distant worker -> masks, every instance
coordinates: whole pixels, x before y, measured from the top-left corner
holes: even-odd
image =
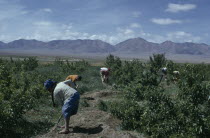
[[[52,96],[53,106],[55,106],[54,100],[55,98],[55,102],[61,105],[62,105],[62,114],[64,118],[65,124],[64,129],[59,132],[61,134],[68,134],[69,132],[69,124],[70,118],[71,116],[76,114],[78,110],[80,96],[79,92],[68,85],[72,85],[73,82],[71,80],[67,80],[59,83],[58,84],[51,80],[46,80],[44,83],[45,88],[50,92]]]
[[[167,80],[167,69],[168,68],[164,67],[162,68],[161,69],[161,78],[159,84],[161,82],[164,77],[164,80]]]
[[[179,79],[180,73],[179,71],[173,71],[173,80],[176,81]]]
[[[77,89],[78,88],[78,84],[77,86],[76,81],[81,81],[82,77],[79,75],[70,75],[64,80],[71,80],[73,82],[74,86],[70,86]]]
[[[161,71],[163,75],[167,75],[167,69],[168,68],[164,67],[160,69],[162,70]]]
[[[110,68],[102,67],[101,69],[100,67],[100,72],[102,83],[108,83],[109,79],[110,72]]]
[[[173,71],[173,74],[179,75],[180,74],[179,71]]]

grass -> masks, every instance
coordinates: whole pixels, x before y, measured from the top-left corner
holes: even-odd
[[[107,103],[102,100],[100,100],[98,105],[98,109],[104,111],[108,111],[108,107]]]
[[[50,95],[46,96],[45,96],[39,100],[39,103],[37,103],[37,107],[32,110],[28,111],[24,116],[24,121],[21,123],[25,124],[21,126],[18,131],[14,132],[19,137],[29,137],[46,133],[50,130],[50,128],[56,124],[61,114],[61,107],[55,107],[57,108],[52,107],[52,103]],[[43,74],[44,78],[48,79],[48,77],[49,77],[56,81],[64,81],[67,76],[71,74],[77,74],[82,76],[82,81],[77,82],[78,87],[78,91],[81,95],[85,93],[90,92],[102,90],[107,88],[101,82],[101,80],[99,72],[100,67],[98,66],[92,66],[88,67],[88,69],[83,72],[74,71],[68,72],[62,72],[60,68],[58,66],[52,65],[47,66],[43,64],[41,64],[36,70],[39,74]],[[89,106],[88,102],[84,99],[81,99],[80,103],[79,110],[81,110],[81,108],[87,107]],[[62,122],[61,120],[60,125]]]
[[[57,120],[58,116],[60,116],[60,112],[59,114],[60,109],[58,107],[54,108],[51,105],[51,101],[48,99],[42,99],[37,105],[37,107],[32,110],[29,111],[25,114],[24,114],[22,119],[19,119],[19,122],[15,130],[9,130],[7,131],[11,132],[4,135],[6,137],[26,138],[47,133],[50,129],[52,127],[53,127]],[[9,126],[8,127],[9,129]]]
[[[86,99],[81,99],[79,105],[80,103],[79,107],[89,107],[90,106],[87,101]]]
[[[175,99],[179,91],[179,89],[176,83],[172,81],[173,82],[168,83],[167,80],[163,80],[160,85],[166,90],[164,91],[166,95],[168,95],[173,99]]]
[[[101,82],[101,80],[99,72],[100,67],[95,66],[91,66],[89,69],[84,72],[80,74],[82,77],[82,81],[77,83],[79,86],[78,91],[82,93],[92,91],[94,90],[95,91],[101,90],[106,88]]]
[[[38,80],[39,83],[47,79],[51,78],[56,81],[64,81],[67,76],[71,74],[77,74],[82,76],[82,81],[76,83],[79,85],[78,90],[78,91],[81,95],[85,93],[91,92],[95,92],[103,90],[113,91],[111,86],[109,86],[113,83],[114,78],[110,77],[110,82],[107,87],[101,83],[100,72],[99,74],[100,68],[103,64],[103,62],[101,61],[97,61],[92,60],[91,66],[89,66],[86,70],[82,72],[75,70],[71,70],[68,72],[62,72],[62,70],[60,66],[56,65],[46,65],[45,63],[50,61],[48,60],[54,61],[55,57],[50,58],[49,56],[49,58],[45,60],[41,60],[39,66],[36,70],[37,73],[42,75],[40,77],[41,81]],[[56,124],[61,114],[61,107],[57,107],[53,109],[50,95],[41,98],[37,104],[37,107],[32,110],[28,111],[24,116],[24,119],[20,122],[19,126],[20,126],[16,131],[12,131],[10,135],[12,136],[21,137],[31,137],[36,135],[40,135],[48,132],[50,128]],[[123,92],[118,92],[118,93],[111,96],[106,99],[101,100],[98,105],[98,109],[105,111],[109,111],[109,105],[115,102],[119,103],[123,101]],[[167,85],[166,81],[161,83],[165,89],[166,87],[165,93],[171,95],[176,95],[177,90],[178,92],[178,87],[174,84]],[[87,101],[88,100],[82,99],[81,98],[80,105],[80,110],[84,107],[88,107],[90,106]],[[17,59],[20,57],[14,57]],[[34,78],[37,79],[37,76]],[[38,61],[40,57],[39,56]]]

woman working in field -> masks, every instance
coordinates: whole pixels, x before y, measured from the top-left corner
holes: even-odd
[[[50,92],[52,96],[53,106],[55,106],[54,99],[58,104],[62,105],[62,113],[64,118],[65,124],[65,128],[61,131],[58,133],[63,134],[68,134],[69,132],[69,121],[71,116],[76,114],[78,110],[80,95],[78,91],[73,88],[69,86],[74,85],[72,81],[71,80],[67,80],[59,83],[58,84],[54,81],[50,80],[46,80],[44,83],[45,88]]]
[[[82,77],[79,75],[70,75],[64,80],[71,80],[72,81],[74,85],[74,86],[72,87],[77,89],[78,88],[78,84],[77,86],[76,81],[81,81]]]
[[[109,79],[110,72],[110,68],[102,67],[101,69],[100,67],[100,72],[102,83],[105,83],[103,82],[108,83]]]

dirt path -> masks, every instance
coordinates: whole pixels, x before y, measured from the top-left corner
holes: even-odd
[[[130,133],[132,132],[125,131],[121,131],[119,126],[120,124],[120,120],[119,120],[111,115],[112,114],[97,109],[97,105],[100,100],[104,100],[108,99],[117,93],[115,92],[103,91],[99,91],[101,92],[88,93],[81,96],[81,99],[86,99],[87,103],[88,103],[89,107],[83,107],[77,114],[77,115],[71,117],[70,124],[70,133],[65,135],[61,134],[58,134],[59,128],[46,134],[41,136],[37,136],[37,138],[53,138],[57,137],[62,138],[70,138],[68,137],[75,138],[134,138],[138,136]],[[143,136],[139,136],[137,137],[141,137]]]

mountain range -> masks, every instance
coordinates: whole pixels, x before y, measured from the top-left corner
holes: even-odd
[[[74,40],[55,40],[47,42],[44,42],[36,40],[29,40],[21,39],[6,43],[0,41],[0,49],[3,50],[14,50],[12,51],[19,50],[33,50],[37,51],[42,50],[48,50],[46,51],[55,50],[64,51],[70,53],[97,53],[101,54],[106,53],[112,53],[131,54],[152,53],[157,53],[178,54],[200,55],[210,55],[210,46],[206,44],[202,43],[193,43],[189,42],[181,43],[177,43],[170,41],[166,41],[162,43],[157,43],[149,42],[144,39],[140,38],[132,38],[134,39],[129,39],[119,43],[115,45],[112,45],[106,42],[99,40],[91,40],[87,39],[81,40],[82,39]]]

